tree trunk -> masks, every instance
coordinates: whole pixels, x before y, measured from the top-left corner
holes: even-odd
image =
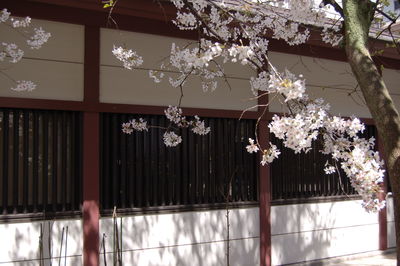
[[[385,160],[394,197],[394,206],[397,252],[397,265],[400,265],[400,163],[400,117],[378,69],[374,63],[369,52],[368,47],[369,31],[373,14],[373,4],[366,0],[345,0],[343,8],[344,12],[346,52],[346,53],[353,72],[357,80],[378,130],[379,136],[384,146],[384,152],[383,156]]]

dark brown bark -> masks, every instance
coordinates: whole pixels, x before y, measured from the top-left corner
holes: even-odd
[[[368,35],[370,27],[370,23],[373,12],[373,4],[365,0],[344,0],[344,11],[346,52],[349,63],[356,78],[366,101],[368,107],[375,122],[382,142],[384,146],[384,152],[383,156],[385,160],[391,184],[394,197],[394,206],[397,252],[397,265],[400,265],[400,183],[400,117],[381,75],[378,69],[372,59],[368,49]]]

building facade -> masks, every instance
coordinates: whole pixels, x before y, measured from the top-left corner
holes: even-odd
[[[183,142],[178,148],[168,149],[161,143],[162,129],[152,129],[148,133],[122,134],[120,124],[132,118],[143,117],[156,124],[165,125],[164,108],[177,103],[181,92],[170,87],[167,81],[155,84],[148,76],[148,70],[158,70],[159,62],[169,54],[172,41],[182,46],[196,38],[196,34],[178,31],[170,21],[175,12],[167,3],[162,10],[155,2],[142,0],[121,2],[112,15],[117,24],[113,24],[99,2],[94,0],[77,1],[47,0],[13,1],[5,0],[0,5],[17,16],[31,16],[35,23],[53,34],[48,43],[39,51],[27,51],[22,61],[4,72],[18,79],[34,80],[38,85],[37,89],[28,93],[11,91],[12,81],[2,79],[0,94],[0,175],[1,203],[0,228],[1,236],[0,263],[15,265],[106,265],[228,265],[279,265],[388,249],[395,246],[394,223],[392,201],[389,196],[387,209],[379,214],[368,214],[360,207],[360,201],[344,178],[323,175],[323,166],[327,159],[314,152],[304,155],[296,155],[283,148],[281,158],[270,166],[260,167],[258,156],[245,153],[248,138],[254,136],[256,120],[263,116],[257,133],[263,142],[276,141],[269,133],[266,123],[274,113],[285,112],[278,103],[272,103],[264,116],[256,109],[246,112],[239,121],[243,110],[257,104],[249,88],[250,71],[230,64],[225,69],[229,86],[223,83],[215,92],[203,92],[196,77],[189,80],[182,103],[184,115],[200,115],[212,129],[207,137],[195,136],[183,129]],[[327,47],[315,41],[294,48],[271,39],[269,57],[279,69],[304,74],[311,97],[322,97],[332,105],[332,113],[344,116],[357,115],[367,124],[366,136],[377,136],[368,110],[364,104],[342,50]],[[395,102],[400,107],[400,55],[385,53],[376,61],[384,66],[382,73]],[[144,65],[132,71],[124,70],[111,53],[114,44],[136,49],[144,58]],[[1,26],[1,37],[7,39],[18,38],[18,34]]]

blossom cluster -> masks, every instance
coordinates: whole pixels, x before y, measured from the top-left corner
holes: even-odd
[[[294,74],[293,74],[287,70],[283,73],[274,73],[270,74],[265,71],[260,72],[256,78],[252,77],[250,80],[250,84],[253,94],[257,95],[259,91],[270,93],[279,93],[284,97],[284,101],[286,102],[291,100],[302,99],[307,97],[305,93],[305,80],[300,75],[298,79]]]
[[[27,44],[29,45],[31,49],[40,49],[44,43],[46,43],[51,36],[51,34],[47,32],[46,32],[40,27],[34,29],[34,35],[32,35],[30,39],[27,40]]]
[[[174,147],[181,143],[182,141],[182,137],[176,134],[175,132],[171,131],[166,131],[163,136],[163,140],[165,145],[168,147]]]
[[[137,119],[139,120],[133,119],[128,122],[122,124],[122,131],[127,134],[132,134],[134,130],[139,131],[148,131],[148,129],[147,122],[142,118]]]
[[[207,135],[210,131],[210,127],[205,127],[205,122],[201,120],[198,116],[194,116],[194,119],[188,120],[183,114],[182,109],[176,106],[170,106],[164,111],[166,118],[170,121],[171,125],[164,130],[166,130],[163,136],[163,140],[165,145],[169,147],[174,147],[182,142],[182,137],[178,135],[174,132],[174,129],[179,128],[190,128],[193,133],[200,135]],[[137,119],[139,120],[133,119],[128,122],[122,124],[122,132],[127,134],[131,134],[135,131],[148,131],[148,128],[153,127],[161,127],[157,126],[149,126],[143,118]]]
[[[340,25],[336,25],[331,21],[335,21],[328,14],[328,7],[320,5],[321,1],[307,0],[286,0],[264,1],[249,1],[227,0],[222,1],[208,0],[171,0],[178,10],[174,23],[182,30],[191,30],[200,28],[204,33],[210,37],[215,37],[225,40],[237,40],[244,36],[250,40],[256,37],[264,36],[268,32],[272,32],[272,37],[276,39],[281,39],[291,45],[297,45],[306,42],[310,36],[310,32],[306,26],[315,26],[323,28],[331,24],[333,29],[332,33],[337,34]]]
[[[263,150],[262,158],[261,163],[262,167],[263,166],[267,164],[270,163],[280,155],[280,152],[278,148],[277,150],[277,146],[271,143],[269,143],[269,149]]]
[[[114,45],[112,52],[115,57],[123,63],[124,68],[131,70],[133,67],[137,67],[141,65],[142,65],[143,61],[142,57],[138,55],[135,51],[118,46],[118,47]]]
[[[309,151],[313,141],[322,141],[323,148],[320,152],[331,155],[332,159],[341,167],[350,180],[352,185],[358,193],[363,198],[363,207],[368,211],[374,212],[382,209],[385,205],[384,201],[379,200],[378,195],[381,191],[380,183],[383,181],[384,171],[382,168],[383,163],[379,157],[379,153],[374,150],[374,138],[366,139],[357,137],[365,128],[359,119],[355,118],[346,119],[335,116],[330,116],[328,113],[329,106],[323,104],[323,100],[312,101],[308,100],[306,104],[303,100],[294,110],[294,112],[291,116],[283,117],[279,117],[275,115],[269,125],[270,130],[277,138],[282,140],[285,147],[292,149],[296,153]],[[270,153],[263,152],[263,159],[262,164],[268,163],[272,161],[271,151],[266,150]],[[331,174],[335,172],[335,167],[328,164],[324,169],[327,174]],[[273,152],[276,148],[272,145],[270,145]],[[254,142],[250,141],[250,145],[256,145]]]
[[[6,9],[2,9],[0,12],[0,23],[3,23],[9,26],[9,28],[14,30],[20,32],[22,36],[26,37],[26,45],[31,49],[40,49],[42,45],[46,43],[51,36],[51,34],[43,30],[41,27],[37,28],[31,28],[31,18],[27,17],[19,19],[9,16],[12,14]],[[7,57],[9,62],[14,64],[20,62],[24,55],[24,51],[15,43],[2,42],[0,46],[0,62],[4,62]],[[29,92],[35,89],[36,85],[32,81],[20,80],[14,81],[11,77],[10,79],[17,84],[16,86],[10,89],[18,92],[25,91]]]
[[[31,81],[21,80],[20,81],[16,81],[17,85],[14,89],[14,87],[11,88],[11,90],[19,92],[25,91],[29,92],[34,90],[36,88],[36,84]]]
[[[18,48],[18,46],[14,43],[9,43],[3,42],[2,44],[3,50],[0,54],[0,61],[4,61],[4,60],[7,56],[11,58],[10,59],[9,62],[14,63],[15,63],[19,62],[22,58],[24,54],[24,51]]]
[[[184,116],[182,114],[183,112],[181,108],[174,106],[170,106],[164,111],[168,120],[173,123],[177,126],[181,128],[190,127],[193,133],[200,135],[205,135],[209,133],[210,131],[210,127],[205,127],[205,122],[201,120],[198,116],[194,116],[194,120],[189,120]]]

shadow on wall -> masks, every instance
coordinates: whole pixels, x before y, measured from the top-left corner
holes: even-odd
[[[237,209],[229,210],[229,242],[228,238],[228,229],[226,216],[227,211],[223,210],[188,212],[169,214],[136,216],[117,218],[117,231],[112,218],[105,218],[101,220],[101,233],[100,240],[105,239],[105,246],[101,245],[100,265],[111,265],[120,258],[122,265],[147,265],[151,266],[162,265],[202,265],[206,266],[219,265],[259,265],[259,233],[258,208],[249,208],[247,209]],[[116,230],[118,234],[120,252],[115,248]],[[229,243],[229,257],[227,250]]]
[[[285,264],[353,254],[371,251],[375,251],[379,249],[379,231],[378,214],[374,213],[367,213],[361,206],[361,200],[342,201],[321,203],[297,204],[282,206],[274,206],[271,213],[272,227],[272,258],[273,264]]]
[[[7,263],[14,265],[82,265],[82,236],[81,219],[77,220],[47,220],[43,221],[10,223],[0,224],[1,245],[0,254],[0,264]]]
[[[276,206],[272,207],[271,218],[272,240],[272,264],[276,265],[299,262],[327,257],[329,256],[327,250],[332,244],[332,231],[327,229],[332,228],[335,223],[336,217],[333,215],[321,215],[318,209],[311,205],[308,208],[301,205],[286,205],[284,206]],[[334,205],[330,204],[329,209],[326,213],[331,213]],[[308,204],[302,204],[306,206]]]

